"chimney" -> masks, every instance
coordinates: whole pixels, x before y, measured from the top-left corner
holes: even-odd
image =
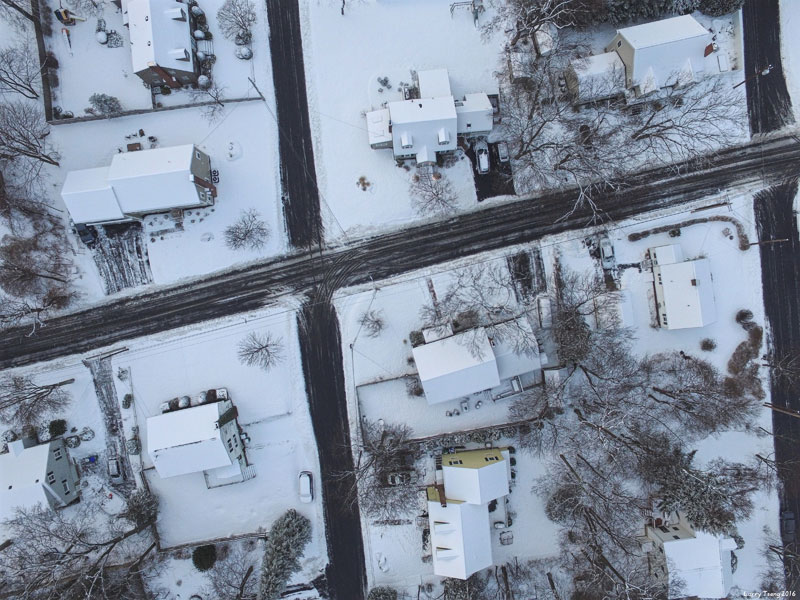
[[[23,451],[25,447],[23,440],[16,440],[7,444],[10,452],[15,456],[19,456]]]

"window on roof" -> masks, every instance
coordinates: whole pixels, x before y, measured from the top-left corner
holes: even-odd
[[[53,452],[54,459],[59,461],[62,457],[62,449],[60,448],[55,448]]]
[[[622,43],[620,39],[617,43],[617,47],[621,47]]]
[[[67,480],[65,478],[63,481],[62,479],[62,484],[64,491],[65,495],[69,495],[70,493],[70,488]]]
[[[463,460],[459,459],[452,459],[449,461],[449,465],[458,465],[463,464]]]
[[[47,473],[47,483],[51,485],[55,483],[56,479],[53,471]]]

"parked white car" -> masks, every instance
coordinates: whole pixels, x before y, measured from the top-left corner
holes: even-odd
[[[497,145],[498,157],[501,162],[509,162],[509,156],[508,147],[506,142],[499,142]]]
[[[314,498],[312,473],[308,471],[302,471],[299,475],[299,497],[301,502],[306,503],[312,502]]]
[[[488,145],[485,140],[476,141],[475,147],[477,162],[477,169],[480,174],[485,174],[489,172],[490,168]]]

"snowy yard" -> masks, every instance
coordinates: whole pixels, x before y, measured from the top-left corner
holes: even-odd
[[[451,17],[449,0],[414,0],[407,3],[370,1],[349,4],[343,18],[338,7],[328,1],[301,3],[303,21],[303,44],[316,169],[328,239],[366,235],[381,229],[398,227],[419,219],[411,205],[408,193],[409,173],[396,166],[390,150],[371,150],[363,112],[379,108],[382,102],[399,99],[396,88],[400,81],[410,82],[410,70],[447,68],[454,97],[473,92],[497,93],[497,83],[493,73],[499,66],[502,35],[483,41],[467,10],[456,10]],[[459,208],[475,209],[477,205],[470,165],[462,160],[444,172],[457,190]],[[377,77],[388,76],[393,89],[378,93]],[[362,175],[371,183],[365,192],[356,185]]]
[[[312,519],[313,542],[307,549],[303,574],[313,578],[326,561],[326,555],[320,497],[308,505],[299,504],[297,486],[299,470],[311,470],[318,482],[319,468],[299,359],[294,312],[283,307],[224,322],[214,327],[143,340],[129,345],[130,350],[114,357],[114,369],[128,369],[127,381],[115,380],[119,397],[132,392],[134,400],[131,410],[123,410],[124,425],[129,438],[133,426],[138,426],[142,449],[141,459],[149,485],[161,501],[158,528],[162,545],[167,547],[266,531],[274,519],[291,507]],[[246,452],[249,463],[255,466],[256,478],[208,490],[202,472],[163,479],[154,471],[148,453],[146,418],[160,414],[160,404],[176,396],[195,395],[202,390],[225,387],[239,412],[238,421],[250,439]],[[237,355],[238,342],[252,331],[268,332],[283,342],[283,361],[269,372],[240,364]]]
[[[624,326],[633,328],[635,352],[641,354],[682,350],[708,360],[724,373],[733,349],[748,336],[734,318],[739,309],[751,309],[755,323],[764,324],[759,253],[757,246],[741,251],[735,225],[729,221],[709,221],[683,227],[678,238],[663,231],[631,243],[628,234],[668,225],[673,229],[685,220],[718,217],[738,221],[751,242],[756,239],[751,195],[744,193],[735,197],[709,198],[696,206],[730,200],[729,205],[693,213],[666,210],[607,227],[543,238],[541,248],[547,274],[551,276],[555,257],[573,272],[600,272],[599,260],[590,256],[585,240],[604,233],[613,241],[621,298],[619,309]],[[453,270],[465,266],[467,261],[405,275],[374,289],[366,287],[341,291],[335,300],[342,328],[353,435],[358,418],[384,419],[386,423],[406,423],[414,429],[414,438],[507,421],[503,403],[452,417],[444,416],[448,404],[429,406],[423,398],[409,396],[403,377],[414,373],[408,333],[421,327],[420,307],[430,302],[429,279],[441,299]],[[707,257],[711,264],[717,321],[702,328],[667,330],[650,326],[655,314],[652,274],[638,268],[648,248],[673,243],[681,244],[686,258]],[[517,477],[509,498],[509,510],[515,514],[513,545],[501,546],[493,529],[493,553],[495,565],[508,560],[542,558],[557,552],[558,526],[546,518],[542,500],[530,492],[536,478],[545,475],[547,459],[517,451]],[[394,585],[410,591],[426,581],[435,581],[430,564],[422,562],[422,529],[415,522],[393,525],[375,523],[363,518],[369,577],[372,585]],[[743,590],[758,590],[764,565],[765,526],[778,531],[778,504],[776,491],[764,490],[756,495],[753,516],[737,525],[746,545],[735,553],[740,560],[732,582]],[[771,412],[765,408],[748,428],[750,432],[730,432],[707,438],[696,445],[701,463],[722,455],[729,460],[751,461],[756,453],[772,455],[772,437],[754,435],[759,426],[771,430]],[[369,337],[359,321],[367,310],[379,311],[385,326],[377,337]],[[433,483],[432,453],[420,471],[420,485]],[[518,250],[511,248],[468,261],[489,264]],[[700,342],[707,337],[716,341],[716,348],[709,352],[700,351]]]
[[[89,106],[88,97],[93,93],[104,93],[118,98],[124,110],[153,109],[152,93],[132,70],[130,41],[127,27],[123,23],[122,11],[109,1],[100,3],[97,15],[83,15],[88,19],[68,28],[70,44],[61,34],[59,23],[54,24],[54,35],[47,39],[49,49],[57,57],[59,86],[54,89],[54,104],[66,112],[71,112],[77,117],[84,116],[84,108]],[[272,79],[266,22],[266,4],[256,3],[258,21],[253,31],[254,59],[247,61],[234,57],[236,45],[222,36],[215,15],[224,0],[205,0],[198,5],[206,12],[216,61],[212,72],[214,80],[224,89],[224,98],[250,98],[258,96],[247,78],[252,78],[267,97],[271,96]],[[155,101],[167,106],[182,104],[194,104],[208,100],[207,96],[180,89],[168,95],[158,95]],[[98,43],[95,36],[99,18],[105,21],[105,31],[114,31],[121,36],[122,46],[112,47]]]
[[[57,126],[53,127],[51,136],[64,155],[59,170],[51,175],[53,195],[57,206],[64,206],[59,194],[64,175],[70,170],[90,168],[109,164],[113,156],[130,142],[125,136],[138,135],[139,129],[156,138],[158,148],[193,143],[210,156],[212,168],[219,170],[218,196],[214,206],[190,211],[184,216],[183,231],[176,231],[168,215],[147,216],[143,222],[154,283],[168,283],[226,268],[235,264],[279,254],[285,251],[287,243],[283,225],[277,155],[277,127],[270,111],[259,99],[238,103],[228,103],[219,122],[211,124],[204,119],[199,108],[195,108]],[[270,237],[263,249],[233,251],[226,246],[223,233],[226,227],[237,220],[242,210],[256,209],[269,228]],[[96,273],[94,265],[86,265],[89,253],[77,255],[85,272]]]

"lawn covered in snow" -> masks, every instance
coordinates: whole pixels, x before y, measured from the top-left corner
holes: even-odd
[[[63,156],[60,169],[52,174],[54,205],[64,208],[59,192],[67,171],[108,165],[115,154],[131,141],[125,137],[136,133],[135,141],[139,140],[138,131],[143,128],[146,136],[156,136],[158,148],[192,143],[210,156],[212,168],[219,171],[218,196],[214,206],[195,210],[183,219],[184,231],[168,231],[175,228],[167,216],[147,216],[144,221],[145,232],[161,232],[146,236],[147,250],[155,283],[170,283],[186,277],[202,275],[240,263],[282,253],[287,246],[282,216],[277,149],[277,128],[270,109],[259,100],[226,104],[220,121],[211,123],[204,119],[200,107],[80,123],[59,125],[52,128],[51,137]],[[236,221],[242,210],[256,209],[269,228],[270,238],[261,250],[229,250],[224,241],[224,228]]]
[[[676,228],[682,221],[718,216],[738,221],[750,241],[757,241],[751,193],[709,198],[677,214],[673,208],[615,224],[544,238],[539,245],[549,279],[555,261],[576,272],[600,272],[600,260],[591,256],[586,240],[607,234],[614,246],[620,298],[619,310],[624,326],[632,329],[636,355],[682,350],[711,362],[724,373],[733,349],[748,336],[734,318],[739,309],[750,309],[755,322],[765,326],[758,245],[741,251],[734,224],[723,221],[711,221],[683,227],[678,238],[659,232],[637,241],[628,241],[629,234],[667,225]],[[440,298],[453,270],[471,263],[491,264],[519,249],[508,249],[408,274],[380,285],[340,291],[335,300],[342,329],[352,436],[359,418],[411,425],[417,437],[470,428],[508,422],[508,414],[495,408],[445,417],[447,404],[428,406],[423,398],[411,398],[401,377],[415,373],[408,333],[421,327],[420,307],[431,302],[429,280]],[[710,261],[717,320],[702,328],[667,330],[651,326],[655,313],[652,273],[638,269],[649,247],[679,243],[686,259],[705,257]],[[516,515],[512,528],[514,543],[502,547],[493,530],[493,563],[541,558],[558,552],[558,526],[547,519],[541,498],[530,492],[536,479],[547,474],[547,458],[517,452],[517,478],[509,498],[509,510]],[[394,585],[414,592],[420,583],[437,580],[429,563],[423,563],[422,530],[415,522],[395,525],[376,524],[363,517],[368,570],[371,585]],[[732,580],[742,591],[757,591],[765,562],[763,553],[767,539],[764,528],[778,532],[778,493],[766,489],[755,494],[753,516],[737,525],[746,545],[735,553],[740,561]],[[756,434],[759,427],[771,431],[771,412],[764,408],[744,432],[726,432],[706,439],[697,445],[699,463],[718,457],[750,463],[756,453],[772,456],[772,437]],[[386,324],[377,337],[367,335],[359,320],[366,310],[378,311]],[[424,460],[432,463],[420,470],[420,485],[433,483],[433,452]],[[700,342],[707,337],[716,341],[716,348],[708,353],[700,350]],[[728,205],[692,213],[688,209],[727,201]],[[514,444],[509,438],[501,443]]]
[[[141,340],[128,345],[129,350],[113,357],[114,370],[128,369],[127,381],[115,380],[119,397],[133,393],[133,407],[122,412],[128,437],[137,425],[143,449],[140,458],[148,484],[160,500],[160,514],[157,525],[162,545],[167,547],[266,531],[274,520],[290,508],[295,508],[313,521],[313,539],[305,554],[304,573],[313,578],[326,562],[325,537],[319,490],[319,467],[302,374],[294,311],[283,306],[205,326]],[[172,398],[196,394],[203,390],[225,387],[239,412],[238,421],[251,440],[246,447],[247,461],[255,467],[257,477],[237,484],[209,489],[201,472],[163,479],[156,472],[147,453],[147,418],[161,413],[160,404]],[[269,371],[240,364],[237,354],[238,343],[251,331],[270,333],[282,343],[282,362]],[[317,493],[314,503],[300,505],[298,497],[298,472],[309,469],[314,474]]]
[[[383,101],[398,99],[397,84],[411,81],[410,70],[445,68],[449,70],[451,89],[457,98],[471,92],[497,93],[497,85],[493,72],[498,69],[503,41],[501,34],[484,41],[468,10],[456,10],[451,17],[449,0],[412,0],[404,2],[378,2],[373,0],[349,3],[342,18],[338,4],[324,1],[300,3],[303,22],[303,46],[316,171],[328,239],[367,234],[389,227],[397,227],[419,219],[412,207],[408,192],[409,172],[396,166],[391,150],[372,150],[369,146],[364,112],[379,108]],[[470,164],[465,160],[443,171],[457,189],[460,209],[474,209],[477,205]],[[379,94],[377,77],[389,76],[392,89]],[[356,185],[362,175],[371,183],[366,192]],[[481,23],[488,18],[488,13],[481,17]]]

